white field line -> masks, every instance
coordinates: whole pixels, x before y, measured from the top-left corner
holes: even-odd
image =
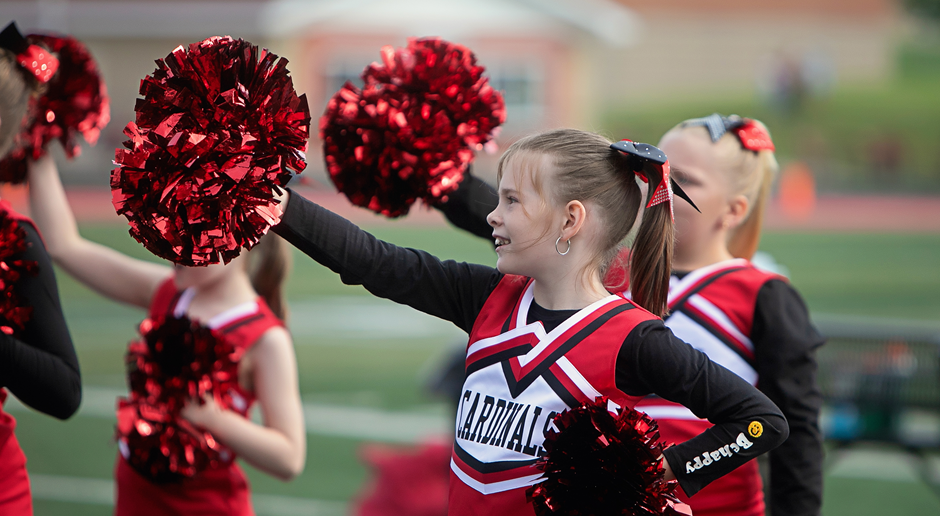
[[[307,434],[323,435],[389,443],[417,443],[432,439],[439,439],[451,430],[452,423],[447,416],[417,412],[391,411],[373,408],[321,403],[303,403]],[[85,386],[83,390],[83,400],[77,416],[110,420],[115,421],[116,397],[126,395],[125,390]],[[11,395],[3,408],[10,412],[25,411],[29,410]]]
[[[38,474],[29,474],[34,499],[74,503],[105,505],[114,505],[114,481],[108,480]],[[316,500],[301,498],[270,495],[252,494],[252,502],[256,511],[259,516],[337,516],[347,514],[347,504],[342,502]]]

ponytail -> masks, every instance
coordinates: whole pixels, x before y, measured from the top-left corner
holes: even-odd
[[[664,202],[646,209],[643,214],[637,235],[633,243],[630,259],[630,285],[631,297],[636,303],[658,316],[664,318],[668,315],[667,302],[675,239],[675,228],[672,218],[669,202]],[[651,179],[649,185],[655,185],[659,182]],[[651,186],[648,196],[652,195],[653,186]]]
[[[778,167],[773,151],[765,150],[758,153],[758,168],[756,175],[760,181],[756,194],[753,198],[748,217],[733,231],[728,244],[728,251],[736,258],[742,258],[750,260],[758,249],[765,209],[769,201],[771,186]]]
[[[274,314],[283,321],[287,321],[288,309],[283,285],[291,265],[291,255],[285,241],[274,233],[268,232],[249,253],[248,273],[253,288],[265,301]]]

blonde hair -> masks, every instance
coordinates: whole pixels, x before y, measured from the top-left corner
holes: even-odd
[[[758,248],[764,214],[769,200],[772,183],[779,168],[773,150],[752,151],[744,148],[737,135],[730,131],[722,136],[713,146],[720,169],[725,173],[732,195],[743,195],[748,201],[748,212],[742,222],[731,231],[727,246],[729,252],[736,258],[751,259]],[[688,121],[684,121],[669,131],[695,131],[703,134],[710,139],[707,129],[702,126],[687,125]],[[758,120],[752,120],[766,131],[766,126]]]
[[[554,170],[552,180],[547,182],[533,169],[533,184],[538,192],[558,207],[574,200],[592,204],[598,211],[603,238],[598,244],[597,253],[588,272],[597,274],[602,278],[634,224],[642,196],[628,158],[610,147],[611,142],[598,134],[572,129],[559,129],[530,136],[517,141],[500,157],[496,179],[501,179],[506,164],[524,154],[544,156],[551,160]],[[656,315],[665,316],[667,309],[666,304],[674,241],[674,229],[667,202],[646,210],[632,248],[630,274],[630,283],[633,300]],[[546,184],[550,186],[548,195],[544,194]]]

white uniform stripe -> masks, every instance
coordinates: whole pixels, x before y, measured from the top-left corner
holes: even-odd
[[[593,303],[574,314],[542,338],[540,340],[539,344],[525,355],[519,357],[520,365],[524,366],[528,363],[536,358],[559,337],[599,309],[604,306],[621,298],[616,295],[611,295]],[[520,309],[520,315],[525,316]]]
[[[257,312],[260,308],[257,301],[249,301],[230,308],[210,318],[206,326],[213,329],[219,328],[237,319]],[[185,314],[197,292],[195,288],[190,287],[184,290],[180,295],[173,309],[173,315],[178,318],[182,317]]]
[[[173,310],[173,314],[177,319],[184,315],[196,293],[194,288],[191,287],[186,289],[181,293]]]
[[[504,333],[477,341],[468,347],[467,355],[469,356],[475,353],[492,346],[497,345],[517,337],[531,333],[534,333],[539,340],[543,340],[545,336],[544,328],[539,324],[531,324],[517,327]]]
[[[742,357],[726,344],[696,322],[681,312],[675,312],[666,320],[666,326],[670,328],[677,337],[706,354],[713,361],[730,370],[753,385],[757,383],[758,375],[755,369]]]
[[[451,469],[464,483],[480,493],[487,495],[525,487],[532,485],[543,479],[543,475],[539,474],[486,484],[476,480],[464,472],[460,468],[452,458],[451,463]]]
[[[527,325],[527,314],[532,302],[534,298],[534,282],[530,282],[524,293],[520,302],[516,320],[516,327],[522,327]]]
[[[706,421],[698,417],[689,409],[683,406],[654,406],[639,406],[635,409],[645,413],[652,418],[657,420],[662,419],[687,420]]]
[[[555,362],[569,378],[581,391],[587,399],[592,401],[601,395],[578,370],[564,355]]]
[[[251,301],[234,306],[210,318],[206,324],[209,328],[216,329],[238,319],[258,312],[260,307],[256,301]]]
[[[681,297],[692,287],[705,277],[724,269],[746,265],[749,263],[744,259],[731,259],[698,269],[688,274],[680,280],[670,285],[670,291],[668,295],[668,302],[671,303],[675,300]]]
[[[702,312],[714,323],[725,331],[753,352],[753,344],[748,337],[744,335],[723,311],[705,298],[698,294],[694,294],[689,298],[688,303]]]

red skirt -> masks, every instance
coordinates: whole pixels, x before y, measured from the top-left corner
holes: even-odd
[[[115,516],[165,516],[182,514],[204,516],[255,516],[250,500],[248,482],[240,467],[234,463],[225,468],[204,471],[194,477],[179,483],[161,484],[152,483],[131,467],[119,453],[115,470],[116,488],[116,501]]]
[[[30,491],[30,486],[26,468],[26,459],[13,432],[15,425],[15,419],[0,408],[0,514],[7,515],[22,515],[29,516],[33,514]],[[0,407],[5,399],[5,391],[0,388]]]

